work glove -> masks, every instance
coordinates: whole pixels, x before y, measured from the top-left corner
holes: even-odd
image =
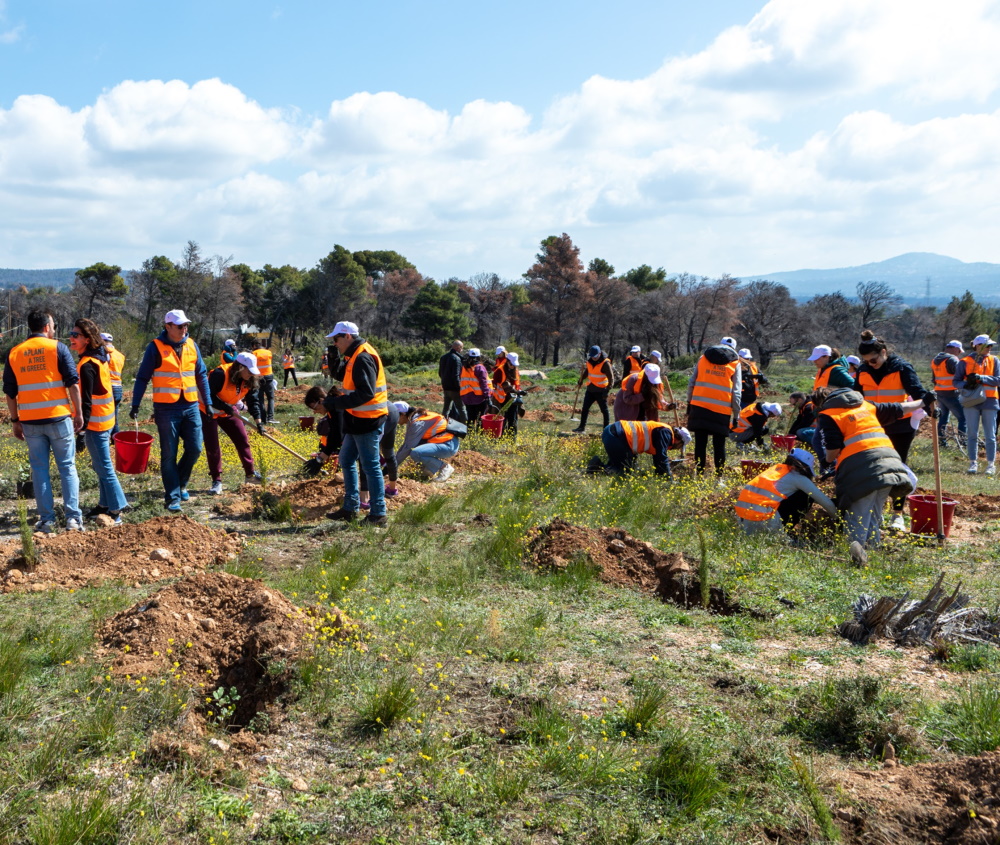
[[[138,419],[138,408],[132,407],[129,412],[129,418],[134,421]]]
[[[257,431],[260,435],[264,435],[265,431],[264,430],[264,425],[262,420],[258,419],[256,422],[256,427]]]
[[[311,458],[303,464],[302,470],[302,474],[307,477],[314,477],[320,474],[323,468],[323,464],[316,458]]]

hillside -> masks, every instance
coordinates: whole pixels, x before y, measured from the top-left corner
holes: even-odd
[[[50,286],[57,289],[72,286],[74,282],[76,268],[65,268],[32,270],[0,268],[0,289],[15,288],[22,285],[30,288]]]

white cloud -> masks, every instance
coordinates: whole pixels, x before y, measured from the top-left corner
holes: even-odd
[[[8,25],[6,11],[6,4],[5,0],[0,0],[0,45],[12,44],[19,41],[25,30],[23,23],[7,29]]]

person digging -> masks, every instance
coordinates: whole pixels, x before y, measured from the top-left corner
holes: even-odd
[[[395,406],[399,413],[399,422],[407,428],[403,443],[395,457],[398,466],[408,457],[412,457],[419,464],[430,481],[445,482],[454,473],[454,467],[446,461],[459,452],[460,436],[454,432],[454,427],[462,424],[450,423],[444,416],[419,408],[413,408],[404,402],[395,402]]]
[[[652,455],[655,474],[672,478],[671,462],[668,456],[668,450],[679,450],[691,440],[691,434],[683,427],[674,428],[664,423],[636,421],[620,421],[606,426],[602,434],[602,441],[609,460],[605,465],[596,455],[587,466],[587,473],[604,473],[612,475],[621,475],[633,470],[637,456],[644,453]]]

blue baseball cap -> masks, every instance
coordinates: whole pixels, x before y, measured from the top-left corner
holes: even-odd
[[[595,346],[591,346],[588,352],[588,358],[595,358],[601,355],[601,348],[597,345],[593,345]]]

